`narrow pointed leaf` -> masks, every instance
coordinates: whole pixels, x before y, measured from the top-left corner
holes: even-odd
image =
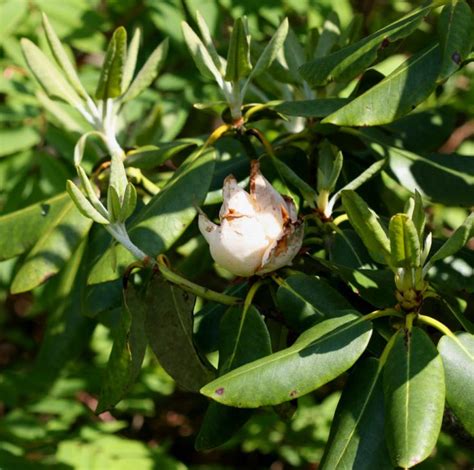
[[[92,205],[104,218],[108,220],[108,215],[107,211],[100,200],[96,192],[96,190],[92,185],[92,184],[84,170],[81,166],[77,166],[76,169],[78,174],[81,181],[82,186],[89,201]]]
[[[255,307],[251,306],[243,317],[243,307],[231,307],[223,317],[220,323],[219,336],[219,376],[242,365],[265,356],[271,354],[271,348],[270,337],[264,321]],[[197,450],[208,450],[223,444],[234,435],[250,417],[253,412],[222,405],[218,403],[212,402],[207,410],[195,445]]]
[[[66,80],[58,69],[50,60],[37,46],[27,39],[23,38],[21,41],[21,47],[26,62],[31,71],[39,83],[50,97],[56,97],[75,107],[82,107],[82,100],[76,92]]]
[[[438,79],[442,81],[458,70],[460,65],[467,57],[471,49],[473,37],[472,33],[474,26],[473,16],[471,8],[464,0],[458,0],[449,3],[443,8],[438,21],[438,30],[440,39],[442,55],[442,64]]]
[[[124,221],[131,216],[135,209],[137,202],[137,194],[135,186],[129,182],[127,185],[124,196],[120,213],[119,221]]]
[[[300,68],[300,72],[304,79],[314,86],[324,85],[328,82],[333,80],[346,81],[351,80],[368,67],[376,60],[378,51],[384,41],[395,41],[407,36],[415,30],[431,8],[431,5],[427,7],[419,8],[405,17],[379,30],[367,37],[324,57],[318,58],[305,64]]]
[[[351,190],[346,190],[342,192],[342,202],[352,225],[368,250],[372,258],[378,263],[388,264],[390,259],[390,242],[384,230],[380,224],[376,215],[367,205],[363,199]]]
[[[76,207],[84,217],[86,217],[100,224],[108,224],[111,222],[95,209],[91,203],[85,196],[79,188],[70,180],[68,180],[66,185],[68,194],[74,203]]]
[[[95,131],[90,131],[83,134],[78,140],[74,148],[74,163],[76,167],[81,164],[85,149],[86,144],[89,137],[94,136],[98,137],[104,140],[104,136],[101,132],[93,130]]]
[[[65,74],[69,82],[75,90],[82,98],[87,99],[88,95],[81,82],[76,71],[64,49],[56,33],[52,27],[46,15],[43,13],[42,17],[43,21],[43,26],[48,43],[55,59]]]
[[[386,417],[386,438],[393,465],[405,468],[410,468],[427,458],[431,453],[436,444],[441,427],[444,409],[445,393],[445,380],[442,360],[430,338],[425,332],[418,327],[414,327],[411,332],[403,329],[398,331],[392,348],[387,358],[384,370],[384,386]]]
[[[372,126],[390,123],[410,112],[421,102],[429,96],[436,87],[436,80],[440,67],[440,49],[438,43],[415,54],[389,75],[377,84],[342,108],[325,118],[322,122],[343,126]]]
[[[116,98],[122,94],[122,81],[123,73],[126,57],[127,36],[126,31],[123,27],[119,27],[115,31],[110,41],[102,67],[98,85],[95,96],[97,99],[104,100],[111,98]]]
[[[109,213],[111,217],[111,222],[116,222],[120,220],[121,210],[121,204],[119,196],[114,186],[109,185],[107,196],[107,208]]]
[[[215,374],[201,359],[195,347],[193,337],[193,309],[195,301],[195,297],[177,287],[166,282],[155,276],[148,284],[144,301],[147,305],[145,328],[149,343],[160,364],[175,381],[180,386],[191,391],[197,391],[206,383],[213,379]]]
[[[157,76],[167,56],[169,40],[165,39],[153,52],[141,69],[122,98],[123,103],[124,102],[131,100],[138,96],[150,86]]]
[[[323,470],[344,469],[373,470],[371,469],[385,470],[392,469],[384,435],[384,401],[382,381],[382,370],[377,359],[369,358],[358,365],[353,372],[344,388],[343,393],[337,407],[325,451],[319,467]]]
[[[222,74],[224,73],[223,68],[223,60],[218,54],[212,39],[211,33],[208,26],[200,12],[196,10],[196,19],[203,42],[216,67]]]
[[[438,349],[441,355],[444,366],[446,378],[446,396],[448,404],[452,409],[467,431],[474,437],[474,394],[469,392],[474,390],[474,335],[465,332],[456,334],[455,338],[448,336],[443,336],[438,344]]]
[[[235,82],[244,77],[249,73],[252,67],[250,61],[250,47],[249,40],[245,26],[242,18],[239,18],[235,21],[231,36],[227,58],[227,62],[225,76],[225,80]]]
[[[15,257],[27,251],[34,245],[41,235],[51,224],[55,224],[57,219],[66,205],[70,204],[70,196],[65,192],[46,200],[37,203],[20,210],[0,216],[0,261]]]
[[[391,259],[393,266],[398,267],[411,268],[420,267],[421,255],[420,242],[416,228],[412,220],[405,214],[397,214],[391,218],[389,226]]]
[[[316,49],[314,52],[314,58],[318,58],[326,56],[330,52],[333,47],[338,41],[341,33],[340,28],[340,23],[338,15],[335,11],[331,11],[326,18],[323,24],[323,28],[317,43]]]
[[[429,260],[430,264],[442,259],[446,258],[454,254],[458,251],[468,242],[470,238],[474,236],[474,212],[468,216],[464,222],[450,237]]]
[[[313,391],[338,376],[353,365],[366,348],[372,332],[371,323],[361,320],[356,314],[348,312],[343,316],[323,321],[304,332],[292,346],[266,357],[240,367],[218,378],[201,389],[201,393],[221,403],[232,406],[247,408],[279,404]]]
[[[124,64],[121,87],[122,91],[125,92],[127,91],[133,78],[135,71],[139,49],[141,36],[141,31],[138,27],[134,33],[131,41],[127,51],[126,59]]]
[[[253,78],[257,76],[267,70],[275,59],[279,51],[283,45],[287,36],[288,32],[289,25],[287,17],[285,18],[276,31],[264,49],[257,61],[249,77],[249,81]]]
[[[318,192],[324,190],[331,192],[334,190],[342,168],[343,160],[342,152],[338,149],[331,145],[328,141],[324,141],[319,148],[319,155],[317,175],[317,186]]]
[[[138,377],[145,354],[147,345],[145,326],[146,305],[141,291],[130,284],[123,292],[123,298],[119,324],[115,330],[114,341],[101,386],[98,405],[95,412],[99,414],[114,407],[127,393]]]
[[[425,225],[426,223],[426,216],[424,210],[423,202],[421,194],[415,189],[414,204],[414,208],[413,212],[412,219],[417,231],[420,242],[421,243],[423,239]]]
[[[17,273],[13,281],[11,288],[11,293],[18,293],[27,291],[36,287],[57,273],[69,260],[72,254],[82,240],[87,234],[91,226],[92,222],[89,218],[85,218],[76,208],[72,200],[63,207],[61,211],[55,219],[54,224],[50,224],[42,234],[26,258],[23,264]]]

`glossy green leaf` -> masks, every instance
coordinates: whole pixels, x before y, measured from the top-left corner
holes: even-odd
[[[352,305],[323,279],[300,273],[287,277],[277,290],[277,304],[289,325],[298,331],[302,331],[320,321],[345,314],[341,310],[351,309]]]
[[[413,327],[411,332],[403,329],[398,331],[384,367],[384,386],[386,417],[386,439],[393,464],[405,468],[409,468],[428,458],[436,444],[440,430],[444,411],[445,391],[445,379],[442,360],[429,336],[418,327]]]
[[[165,39],[152,53],[137,75],[124,95],[121,99],[122,103],[133,99],[137,97],[151,85],[160,71],[167,56],[169,43],[168,39]]]
[[[474,26],[473,16],[471,8],[464,0],[456,0],[449,3],[443,8],[438,21],[438,29],[440,40],[442,55],[442,64],[438,79],[442,81],[458,70],[460,65],[467,57],[471,49],[473,37],[472,33]]]
[[[147,345],[147,339],[145,329],[145,321],[147,305],[144,301],[143,292],[133,285],[128,285],[124,291],[119,322],[114,333],[114,340],[113,345],[102,381],[100,394],[96,410],[97,414],[112,408],[125,396],[138,377],[145,354]]]
[[[438,349],[441,355],[444,366],[446,378],[446,397],[449,405],[469,433],[474,437],[474,394],[469,392],[474,390],[474,335],[464,332],[462,333],[457,333],[455,337],[443,336],[438,344]]]
[[[195,347],[193,339],[193,309],[195,301],[194,296],[155,276],[148,283],[145,296],[141,300],[147,305],[145,328],[149,343],[159,362],[169,375],[176,381],[179,386],[191,391],[197,391],[206,383],[213,379],[215,374],[201,359]]]
[[[69,195],[64,192],[54,197],[37,203],[20,210],[0,216],[0,260],[12,258],[21,254],[30,249],[36,242],[44,230],[51,225],[55,225],[63,210],[70,202]]]
[[[359,364],[352,373],[344,389],[336,410],[330,434],[320,466],[321,470],[346,469],[369,470],[385,470],[392,469],[384,435],[384,399],[382,381],[382,370],[377,359],[369,358]]]
[[[390,244],[391,259],[393,267],[415,268],[420,266],[421,256],[420,242],[416,228],[412,220],[405,214],[397,214],[391,218],[389,226]]]
[[[166,250],[179,238],[195,217],[197,213],[195,207],[200,205],[206,196],[213,175],[215,159],[215,150],[209,150],[196,158],[192,155],[184,162],[164,188],[137,214],[128,230],[132,241],[150,256],[156,256]],[[126,267],[134,260],[132,255],[121,246],[117,246],[115,253],[110,249],[105,252],[92,269],[88,283],[93,284],[114,280],[118,278]]]
[[[30,40],[23,38],[21,42],[22,51],[26,62],[31,71],[39,83],[50,97],[56,97],[75,107],[82,107],[82,100],[76,92],[66,80],[62,74],[46,55],[34,44]]]
[[[249,73],[252,67],[250,60],[250,40],[244,20],[245,19],[239,18],[235,21],[233,28],[228,49],[227,62],[224,80],[235,82],[244,77]]]
[[[318,58],[305,64],[300,68],[300,72],[304,79],[314,86],[324,85],[328,82],[334,80],[343,81],[347,81],[355,77],[360,73],[367,68],[376,60],[378,50],[385,41],[393,42],[407,36],[413,32],[418,26],[431,7],[429,6],[418,9],[401,19],[352,44],[324,57]]]
[[[122,94],[122,83],[123,71],[126,59],[127,35],[126,31],[123,27],[119,27],[115,31],[110,41],[103,64],[95,96],[98,100],[105,100],[111,98],[116,98]]]
[[[218,378],[201,389],[201,393],[220,403],[232,406],[248,408],[279,404],[310,392],[332,380],[351,367],[366,348],[372,332],[370,323],[362,320],[354,313],[348,312],[343,316],[323,321],[304,332],[291,347],[282,350],[271,355],[240,367]]]
[[[72,85],[75,90],[83,99],[87,99],[88,95],[81,82],[74,67],[70,61],[68,56],[57,35],[50,23],[47,16],[43,13],[42,18],[43,22],[43,26],[46,36],[49,45],[54,57],[58,64],[64,72],[68,81]]]
[[[284,43],[288,33],[289,24],[287,18],[285,18],[276,31],[262,52],[249,76],[248,81],[262,73],[272,64]]]
[[[440,65],[440,47],[436,44],[415,54],[389,75],[377,84],[345,106],[323,119],[322,123],[329,123],[344,126],[372,126],[391,123],[393,121],[410,112],[435,89]]]
[[[474,236],[474,212],[472,212],[466,219],[462,225],[456,229],[456,230],[444,244],[432,256],[429,261],[430,265],[437,261],[448,257],[454,254],[464,247],[470,238]]]
[[[320,98],[322,99],[308,100],[284,101],[271,107],[278,112],[290,116],[295,116],[321,118],[328,116],[344,106],[350,101],[346,98]]]
[[[109,224],[110,222],[105,216],[100,213],[84,195],[80,189],[69,179],[66,184],[67,191],[70,197],[78,210],[83,216],[101,224]]]
[[[11,293],[18,293],[28,291],[36,287],[58,272],[69,260],[72,254],[91,227],[92,221],[80,214],[73,202],[69,201],[60,210],[52,223],[47,225],[15,277],[11,286]]]
[[[390,259],[390,243],[388,238],[378,219],[377,215],[369,208],[363,199],[351,190],[342,191],[342,203],[352,225],[364,243],[373,259],[378,263],[388,264]]]
[[[122,79],[121,88],[123,92],[127,91],[133,78],[135,71],[138,55],[140,44],[141,35],[141,31],[138,27],[134,33],[131,41],[127,50],[126,59],[124,65]]]
[[[219,333],[219,376],[242,365],[265,356],[271,354],[271,348],[270,337],[264,321],[255,307],[250,307],[244,317],[242,307],[231,307],[221,319]],[[223,444],[234,435],[251,416],[251,411],[234,408],[212,402],[207,410],[195,444],[197,450],[208,450]]]

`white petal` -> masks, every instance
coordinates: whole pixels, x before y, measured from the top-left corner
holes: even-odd
[[[201,211],[198,218],[198,223],[199,229],[201,233],[209,244],[215,239],[219,226],[210,221],[206,215]]]
[[[255,215],[255,208],[253,199],[250,196],[245,190],[238,186],[237,181],[231,174],[225,178],[223,188],[223,204],[221,207],[219,215],[221,220],[226,217],[253,216]]]
[[[218,237],[210,243],[210,249],[213,259],[220,265],[236,275],[243,276],[252,276],[262,263],[263,256],[269,244],[264,231],[260,224],[254,219],[246,217],[236,219],[230,220],[229,221],[224,219],[218,233]]]

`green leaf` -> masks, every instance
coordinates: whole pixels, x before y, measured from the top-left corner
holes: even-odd
[[[321,118],[328,116],[344,106],[350,101],[346,98],[320,98],[322,99],[309,100],[287,101],[280,102],[272,107],[277,112],[290,116],[295,116]]]
[[[208,26],[200,12],[196,10],[196,20],[206,49],[210,55],[215,65],[220,73],[224,74],[223,64],[223,60],[218,54],[212,39],[211,33]]]
[[[107,195],[107,208],[110,215],[111,223],[115,222],[120,221],[120,217],[122,208],[121,205],[120,198],[114,186],[109,185]]]
[[[346,190],[342,192],[342,202],[352,225],[364,243],[373,259],[377,262],[384,264],[389,264],[390,256],[390,242],[384,230],[380,224],[377,216],[367,205],[363,199],[351,190]]]
[[[99,214],[108,221],[109,214],[100,200],[96,191],[84,170],[81,166],[77,166],[76,169],[82,185],[84,191],[89,201]],[[103,222],[98,223],[104,223]]]
[[[182,151],[201,143],[196,139],[181,139],[171,142],[166,142],[155,145],[147,145],[139,147],[128,152],[124,163],[126,167],[133,167],[143,169],[150,169],[158,166],[162,164],[167,160],[172,158]]]
[[[397,214],[391,218],[389,226],[391,259],[393,267],[413,268],[420,267],[421,255],[420,242],[416,228],[412,220],[405,214]]]
[[[462,248],[463,248],[470,238],[474,236],[474,211],[466,219],[464,222],[436,252],[432,256],[429,261],[430,266],[437,261],[448,257],[454,254]]]
[[[137,60],[140,44],[141,34],[141,30],[137,28],[134,33],[131,41],[127,51],[126,58],[123,70],[121,88],[123,92],[127,91],[133,78],[135,71]]]
[[[303,331],[317,322],[344,314],[341,310],[351,309],[352,305],[340,294],[325,281],[316,277],[300,273],[288,277],[278,289],[277,294],[277,304],[289,325],[299,331]]]
[[[271,354],[271,348],[270,337],[265,323],[256,308],[251,306],[244,315],[243,306],[238,307],[231,307],[221,319],[219,334],[219,375],[252,361]],[[219,446],[223,444],[234,435],[250,417],[252,413],[248,410],[237,409],[212,402],[207,410],[195,444],[197,451],[208,450]]]
[[[420,193],[415,189],[414,201],[414,205],[412,217],[413,222],[417,231],[420,242],[421,243],[423,239],[425,225],[426,223],[426,217],[425,215],[423,201]]]
[[[372,332],[371,323],[361,320],[355,313],[348,313],[343,316],[322,321],[303,333],[292,346],[266,357],[240,367],[218,378],[201,389],[201,393],[221,403],[232,406],[248,408],[279,404],[310,392],[332,380],[351,367],[366,348]]]
[[[87,141],[88,137],[94,136],[99,137],[105,144],[105,137],[103,133],[98,131],[93,130],[85,133],[79,138],[74,148],[74,163],[76,167],[80,165],[84,154]]]
[[[123,297],[119,323],[114,334],[114,341],[102,382],[98,403],[95,412],[99,414],[114,407],[124,397],[139,375],[146,350],[147,342],[145,328],[145,320],[147,305],[143,297],[143,291],[130,284],[123,292]]]
[[[376,60],[378,51],[383,44],[388,41],[393,42],[409,35],[415,30],[431,8],[431,6],[427,6],[416,10],[405,17],[383,28],[367,37],[324,57],[318,58],[305,64],[300,68],[300,72],[304,79],[313,86],[321,86],[333,80],[344,81],[349,81],[371,65]]]
[[[4,260],[18,256],[31,248],[48,226],[57,224],[57,219],[70,201],[69,195],[65,192],[54,197],[37,203],[20,210],[0,216],[0,260]]]
[[[42,14],[43,26],[47,40],[55,59],[60,67],[64,72],[69,82],[75,90],[83,99],[87,99],[88,95],[81,82],[74,67],[70,61],[56,33],[50,23],[45,13]]]
[[[316,48],[314,52],[314,58],[318,58],[326,56],[337,42],[341,34],[339,17],[335,11],[331,11],[326,18],[323,24],[323,28],[318,40]]]
[[[322,123],[329,123],[342,126],[371,126],[387,124],[410,112],[432,92],[435,88],[440,65],[440,51],[438,43],[415,54],[389,75],[377,84],[345,106],[323,119]]]
[[[338,149],[330,144],[326,139],[322,143],[319,149],[319,154],[317,174],[317,188],[318,192],[324,190],[330,193],[334,190],[342,168],[343,158],[342,152]]]
[[[221,88],[223,88],[223,76],[214,62],[214,60],[201,40],[187,23],[183,21],[181,24],[183,35],[191,55],[198,69],[203,76],[210,79],[214,79],[218,83]]]
[[[386,438],[393,465],[409,468],[428,458],[436,444],[441,427],[444,409],[445,393],[445,380],[442,360],[430,338],[425,332],[418,327],[414,327],[411,332],[403,329],[398,331],[384,367],[384,386],[386,417]]]
[[[462,333],[456,333],[456,337],[443,336],[438,344],[438,349],[441,355],[443,361],[446,378],[446,394],[447,402],[468,432],[474,437],[474,394],[469,392],[474,390],[474,335],[464,332]]]
[[[471,49],[473,36],[472,33],[474,25],[471,7],[463,0],[456,0],[445,5],[438,19],[438,31],[440,38],[442,57],[442,61],[441,70],[438,77],[438,81],[443,81],[459,69],[460,64],[466,59]]]
[[[81,241],[87,234],[92,224],[91,220],[82,216],[76,208],[72,200],[68,202],[62,208],[54,220],[54,223],[49,224],[41,235],[16,275],[11,286],[11,293],[18,293],[28,291],[36,287],[57,273],[69,260],[71,256]]]
[[[381,470],[392,469],[384,435],[384,400],[382,382],[382,370],[377,359],[369,358],[357,365],[344,388],[343,393],[337,407],[325,451],[320,464],[321,470],[344,469],[371,470],[376,469]]]
[[[196,158],[196,154],[191,155],[181,166],[173,177],[159,193],[151,199],[147,205],[137,213],[132,223],[128,229],[132,241],[146,253],[154,257],[168,249],[181,235],[193,220],[197,213],[195,207],[200,205],[206,196],[213,175],[216,151],[211,149]],[[116,248],[114,257],[112,249],[107,250],[92,269],[88,282],[94,284],[117,279],[129,264],[134,261],[133,257],[126,249],[119,245]]]
[[[276,31],[262,52],[249,76],[247,82],[251,82],[251,79],[266,71],[275,59],[279,51],[283,45],[287,36],[289,25],[288,20],[286,17]]]
[[[154,276],[147,285],[146,294],[143,300],[147,306],[145,328],[149,343],[159,362],[168,374],[176,381],[179,386],[191,391],[197,391],[206,383],[214,378],[214,372],[204,364],[195,347],[193,339],[193,309],[195,301],[194,296]]]
[[[79,188],[69,179],[66,184],[67,191],[70,197],[74,203],[76,207],[83,216],[92,220],[100,224],[109,224],[110,222],[107,218],[102,215],[99,211],[95,209],[91,202],[87,199]]]
[[[111,98],[116,98],[122,94],[122,80],[126,57],[127,35],[126,31],[122,26],[115,30],[108,47],[103,64],[99,81],[95,95],[96,99],[103,100]]]
[[[37,129],[25,126],[25,127],[2,129],[0,129],[0,140],[1,144],[0,149],[0,157],[11,155],[20,151],[29,149],[36,146],[37,144],[41,142],[41,136]]]
[[[225,80],[233,82],[237,82],[248,74],[252,67],[250,60],[250,39],[248,35],[247,29],[242,18],[235,19],[228,50],[227,61],[225,76]]]
[[[133,214],[137,203],[137,194],[135,186],[129,182],[126,187],[122,204],[119,220],[123,222],[124,221]]]
[[[150,86],[157,76],[167,56],[169,43],[167,37],[153,52],[141,69],[120,101],[125,102],[131,100],[138,96]]]
[[[31,71],[39,83],[50,97],[56,97],[77,108],[82,106],[82,100],[73,88],[68,83],[54,64],[50,60],[36,45],[24,37],[21,41],[21,47],[26,62]]]

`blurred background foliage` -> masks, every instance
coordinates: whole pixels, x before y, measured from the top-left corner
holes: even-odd
[[[299,400],[298,412],[292,420],[282,421],[273,411],[259,412],[227,445],[206,454],[194,451],[194,442],[207,402],[205,398],[179,390],[150,354],[134,388],[112,413],[94,414],[102,376],[112,344],[110,331],[117,321],[117,310],[105,310],[93,321],[77,312],[78,307],[56,299],[68,296],[67,272],[29,293],[10,295],[8,289],[18,258],[0,262],[0,469],[13,469],[177,469],[214,470],[240,468],[251,469],[314,469],[321,457],[344,377]],[[361,13],[360,35],[367,35],[415,8],[420,2],[400,0],[200,0],[0,0],[0,214],[7,214],[64,191],[66,180],[74,176],[73,148],[85,124],[71,108],[47,98],[27,72],[18,40],[25,36],[40,44],[46,43],[41,28],[41,11],[45,12],[76,63],[82,81],[91,93],[97,81],[106,44],[115,28],[123,24],[130,34],[138,26],[144,34],[139,59],[140,65],[161,40],[170,37],[170,52],[164,69],[152,87],[126,106],[120,139],[126,147],[188,137],[202,137],[219,124],[220,116],[213,108],[197,109],[193,104],[220,100],[216,87],[200,77],[188,53],[181,34],[180,21],[194,22],[194,12],[198,7],[212,30],[218,47],[225,51],[233,19],[247,14],[252,35],[257,41],[268,38],[286,15],[298,36],[305,36],[309,28],[319,28],[335,6],[342,28],[348,25],[356,13]],[[474,88],[469,85],[474,71],[466,67],[430,97],[421,114],[408,116],[388,126],[403,135],[403,145],[410,150],[438,150],[443,144],[463,155],[474,155],[474,141],[465,138],[456,144],[460,127],[474,112]],[[451,470],[472,468],[474,451],[462,437],[451,433],[448,415],[434,458],[419,468]],[[211,262],[206,247],[191,235],[172,253],[180,270],[190,278],[203,279]],[[410,52],[421,49],[434,33],[431,15],[418,31],[389,51],[390,59],[375,67],[380,71],[392,70]],[[432,228],[444,236],[463,222],[467,211],[435,204],[430,207]],[[85,159],[90,168],[101,155],[99,146],[87,148]],[[53,321],[69,308],[72,322]],[[278,90],[261,88],[270,99],[280,98]],[[397,211],[402,203],[388,198],[383,203]],[[47,325],[53,325],[53,334],[43,343]],[[62,353],[67,349],[74,360],[62,361]],[[216,189],[227,173],[216,174]],[[216,278],[204,278],[207,285],[217,284]],[[55,334],[64,343],[54,345]],[[348,96],[350,89],[341,91],[340,96]],[[74,331],[73,335],[64,334],[66,328]],[[397,188],[404,200],[403,188]]]

